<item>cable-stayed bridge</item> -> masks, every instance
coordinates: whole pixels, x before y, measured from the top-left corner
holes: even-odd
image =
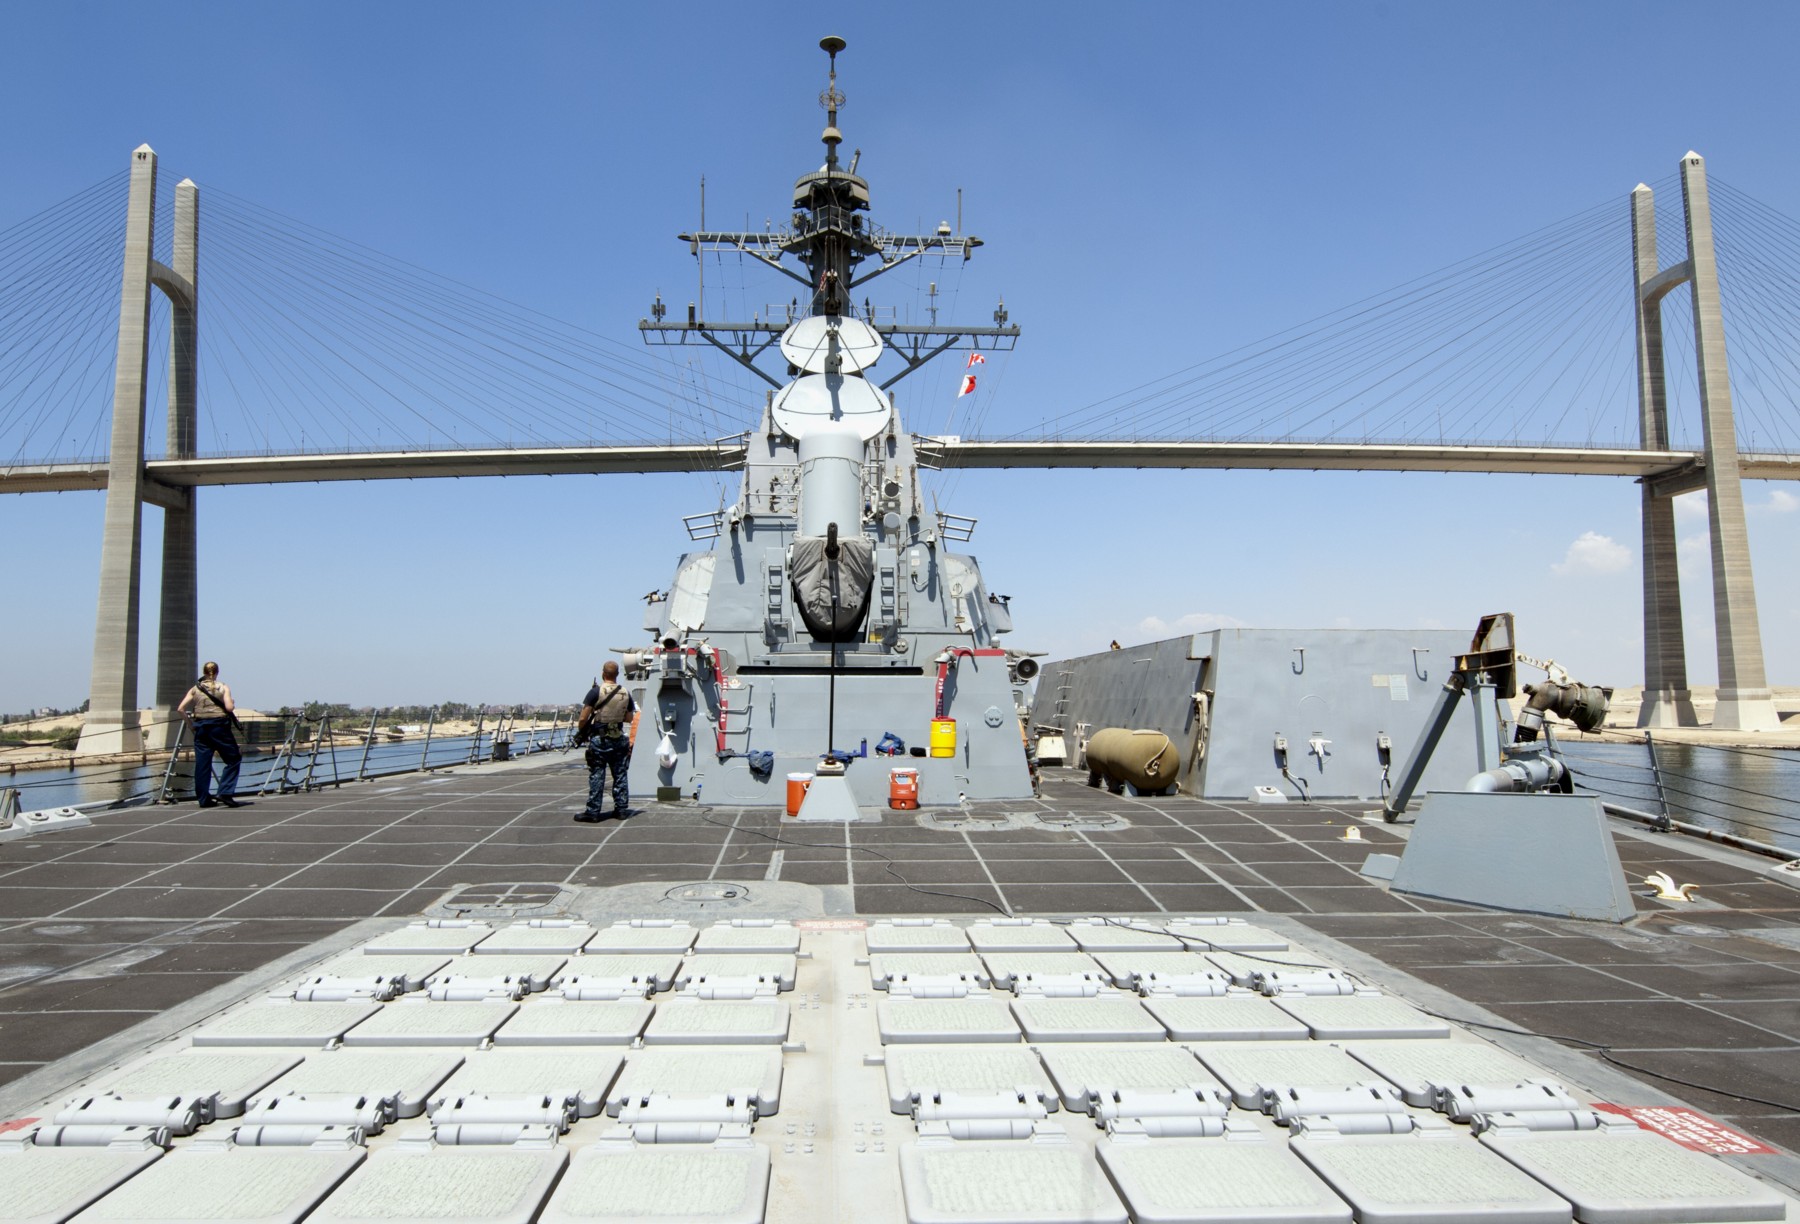
[[[660,301],[640,327],[652,342],[720,349],[739,359],[720,373],[582,329],[210,188],[186,180],[159,196],[156,156],[140,147],[129,168],[0,233],[0,493],[108,489],[88,749],[134,748],[142,506],[166,514],[157,706],[178,702],[195,670],[194,490],[213,485],[462,476],[731,470],[768,392],[745,373],[802,309],[798,301],[749,306],[735,323],[666,322]],[[1647,725],[1690,723],[1670,498],[1708,489],[1722,691],[1715,725],[1755,728],[1772,722],[1743,523],[1741,479],[1800,479],[1800,224],[1716,179],[1690,154],[1672,178],[1571,217],[1268,338],[1041,420],[1022,420],[1003,397],[977,398],[948,431],[917,439],[921,461],[936,467],[1239,468],[1541,473],[1632,477],[1643,482]],[[863,302],[862,311],[913,370],[926,332],[1002,364],[1018,334],[1001,307],[989,328],[925,328]],[[769,260],[737,235],[742,260]]]

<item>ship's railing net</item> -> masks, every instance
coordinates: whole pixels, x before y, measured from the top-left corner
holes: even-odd
[[[1652,735],[1639,744],[1559,741],[1559,750],[1574,773],[1576,794],[1595,795],[1604,801],[1655,818],[1680,822],[1769,845],[1788,858],[1800,858],[1800,812],[1793,799],[1800,794],[1800,751],[1660,742]]]
[[[576,711],[567,709],[483,715],[474,727],[438,728],[435,708],[424,723],[402,734],[390,732],[379,711],[346,718],[323,715],[296,715],[276,720],[260,720],[238,733],[243,754],[238,785],[239,795],[284,793],[569,749],[572,744]],[[160,802],[191,802],[195,797],[192,736],[181,719],[145,720],[140,726],[147,740],[163,740],[173,726],[182,725],[178,748],[115,754],[87,764],[65,753],[11,763],[0,774],[0,789],[17,790],[20,810],[28,812],[65,806],[124,805]]]

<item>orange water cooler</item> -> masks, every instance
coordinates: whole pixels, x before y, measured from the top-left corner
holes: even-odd
[[[798,815],[814,776],[810,773],[790,773],[787,777],[786,804],[786,814],[791,817]]]
[[[918,772],[916,768],[899,767],[891,770],[889,806],[895,810],[915,810],[919,807],[918,792]]]

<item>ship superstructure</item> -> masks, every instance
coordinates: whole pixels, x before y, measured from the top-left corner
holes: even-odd
[[[879,276],[922,256],[968,259],[981,241],[944,223],[928,235],[893,234],[872,223],[869,181],[856,173],[860,153],[841,164],[835,58],[844,40],[827,37],[820,45],[830,56],[824,164],[797,179],[789,224],[759,232],[698,231],[680,236],[699,257],[710,251],[743,252],[802,285],[778,318],[731,322],[669,319],[660,298],[641,328],[649,344],[711,344],[771,384],[759,426],[743,439],[742,483],[735,503],[686,519],[690,535],[711,547],[682,556],[670,589],[650,599],[645,620],[650,646],[620,652],[641,716],[630,779],[633,794],[702,794],[707,802],[750,805],[784,803],[786,775],[847,755],[849,785],[859,803],[886,799],[893,767],[918,769],[919,798],[926,804],[1030,795],[1034,787],[1019,715],[1035,662],[1000,645],[1013,626],[1006,600],[989,592],[975,558],[951,549],[969,539],[975,521],[929,508],[920,486],[920,440],[907,432],[888,390],[941,353],[1011,349],[1019,333],[999,307],[992,326],[907,325],[872,305],[865,288]]]

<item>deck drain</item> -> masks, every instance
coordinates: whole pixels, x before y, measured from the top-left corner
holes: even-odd
[[[700,906],[734,907],[748,904],[750,900],[750,889],[744,884],[716,881],[705,881],[674,886],[664,893],[664,904],[683,906]]]
[[[1704,924],[1694,923],[1672,924],[1668,929],[1675,934],[1692,938],[1713,938],[1730,936],[1731,932],[1724,929]],[[1751,934],[1761,934],[1752,930]]]
[[[563,886],[541,883],[489,883],[458,886],[431,907],[432,911],[460,917],[491,917],[496,918],[539,917],[562,910],[570,894]]]
[[[1091,832],[1117,831],[1131,827],[1129,821],[1122,817],[1108,813],[1042,813],[1032,818],[1039,827],[1052,831],[1071,832],[1082,831]]]
[[[947,810],[922,813],[918,818],[918,823],[925,828],[941,831],[959,832],[978,831],[987,832],[1010,831],[1030,826],[1033,814],[1022,812],[976,811],[958,808]]]

